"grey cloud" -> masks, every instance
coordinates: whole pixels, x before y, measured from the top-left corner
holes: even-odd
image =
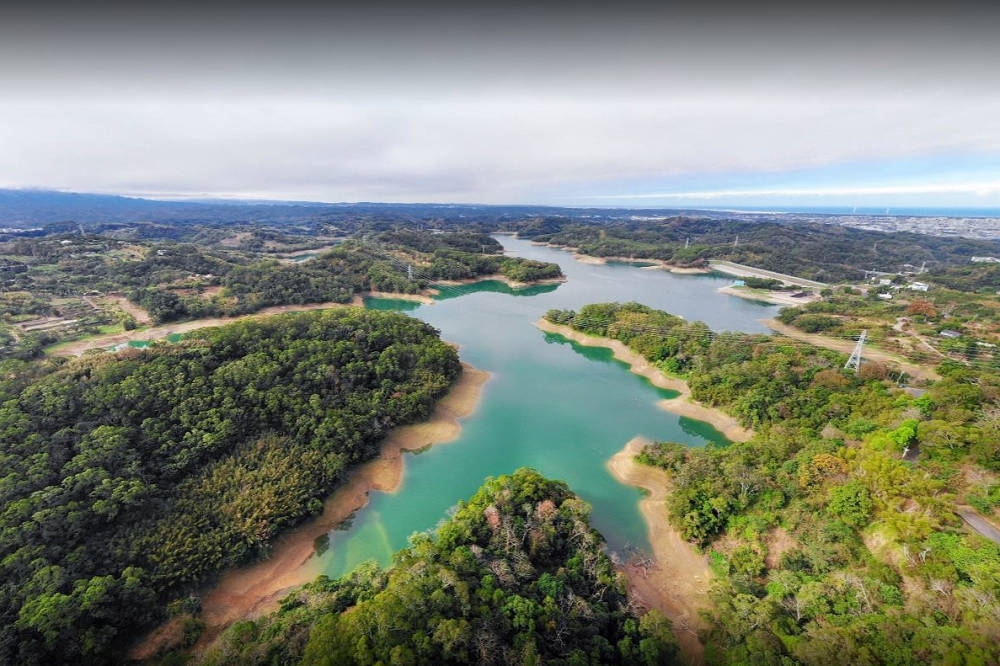
[[[608,183],[696,174],[767,173],[863,160],[885,160],[940,153],[1000,151],[1000,95],[994,70],[1000,55],[989,17],[957,12],[947,21],[929,14],[895,17],[872,10],[805,14],[779,10],[702,13],[627,7],[571,13],[388,5],[367,13],[292,7],[288,11],[249,7],[244,13],[137,7],[112,15],[65,14],[58,22],[30,13],[0,23],[0,130],[0,186],[43,186],[111,192],[219,193],[333,200],[537,201],[565,187],[599,189]]]

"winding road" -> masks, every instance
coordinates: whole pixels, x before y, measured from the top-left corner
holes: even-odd
[[[976,512],[971,507],[963,506],[958,506],[955,511],[971,528],[984,537],[1000,545],[1000,529]]]

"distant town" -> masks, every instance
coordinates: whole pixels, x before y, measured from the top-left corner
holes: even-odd
[[[889,213],[880,215],[862,214],[845,214],[806,212],[752,212],[730,211],[690,211],[689,214],[703,214],[709,217],[749,221],[768,220],[790,222],[810,222],[824,224],[834,224],[866,230],[889,233],[894,232],[907,232],[929,235],[991,240],[1000,238],[1000,216],[989,217],[939,215],[897,215]]]

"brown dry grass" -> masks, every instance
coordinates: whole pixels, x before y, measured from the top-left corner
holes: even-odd
[[[846,354],[852,353],[856,343],[849,340],[842,340],[816,334],[809,334],[794,328],[774,319],[764,320],[765,325],[772,330],[785,336]],[[913,377],[920,380],[937,380],[941,377],[931,368],[910,362],[896,355],[869,346],[865,347],[863,355],[867,359],[897,366]]]

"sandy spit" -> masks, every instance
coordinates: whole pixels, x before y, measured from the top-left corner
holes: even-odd
[[[791,293],[775,291],[750,289],[743,287],[726,286],[718,289],[717,292],[750,300],[765,302],[778,305],[794,306],[803,305],[820,299],[820,297],[811,291],[809,296],[795,298]],[[803,291],[810,291],[807,288]]]
[[[423,423],[397,428],[384,440],[379,457],[354,469],[347,481],[326,500],[323,513],[319,517],[284,534],[275,544],[271,555],[267,560],[225,572],[215,586],[202,592],[202,617],[206,627],[194,651],[201,652],[208,648],[226,627],[236,621],[265,615],[277,609],[280,600],[293,588],[311,581],[317,573],[305,565],[313,556],[316,539],[330,531],[367,503],[370,490],[393,492],[399,487],[404,471],[403,452],[452,441],[460,434],[461,426],[458,420],[472,414],[478,406],[482,388],[490,374],[463,364],[463,372],[448,394],[439,401],[430,419]],[[166,637],[171,633],[161,628],[153,632],[129,653],[133,659],[143,660],[151,658],[161,649],[170,646]]]
[[[676,398],[658,401],[658,406],[666,411],[707,423],[723,434],[731,441],[746,441],[753,436],[753,431],[743,427],[732,417],[718,409],[706,406],[692,399],[690,389],[684,380],[667,376],[640,355],[630,349],[623,343],[617,340],[588,335],[574,330],[567,326],[555,324],[543,318],[536,322],[536,326],[543,331],[561,335],[580,344],[611,349],[615,358],[630,365],[632,372],[647,378],[654,386],[675,391],[681,394]]]
[[[414,294],[409,294],[393,292],[370,291],[365,295],[372,298],[402,300],[416,302],[432,306],[435,302],[432,296],[424,293]]]

